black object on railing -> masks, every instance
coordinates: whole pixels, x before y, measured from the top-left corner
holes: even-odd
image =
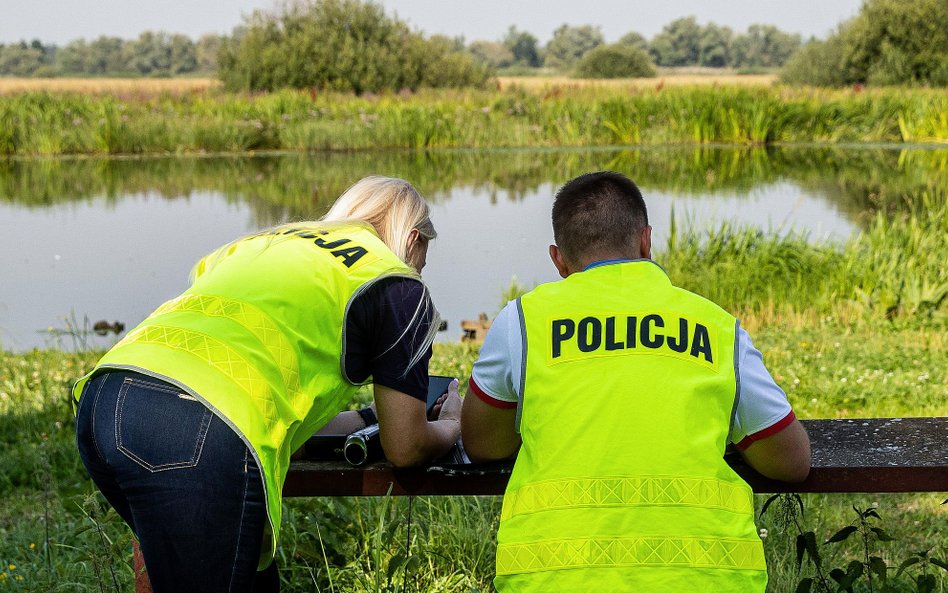
[[[346,438],[343,450],[343,456],[346,461],[354,466],[359,466],[364,464],[369,461],[374,461],[382,458],[383,454],[380,437],[379,424],[373,424],[351,434]]]

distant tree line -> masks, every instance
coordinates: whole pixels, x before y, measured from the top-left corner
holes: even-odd
[[[560,25],[544,47],[535,36],[512,25],[498,41],[426,36],[386,12],[373,0],[295,0],[270,11],[256,11],[228,36],[209,34],[193,41],[185,35],[146,31],[131,41],[104,35],[90,41],[79,39],[60,47],[36,41],[0,45],[0,76],[170,76],[217,73],[227,89],[256,91],[290,87],[343,91],[359,93],[421,88],[484,86],[493,73],[520,74],[543,70],[594,78],[654,76],[656,67],[702,67],[744,70],[781,68],[784,82],[828,86],[863,84],[909,84],[948,85],[948,0],[865,0],[858,15],[840,26],[828,39],[802,42],[800,35],[783,32],[773,25],[753,24],[743,34],[713,23],[699,24],[693,15],[672,21],[650,40],[632,30],[613,43],[607,43],[599,27]]]
[[[542,67],[562,71],[576,70],[579,75],[629,76],[654,74],[654,66],[671,67],[686,67],[690,66],[743,69],[756,68],[776,68],[782,66],[802,44],[800,35],[786,33],[771,25],[752,24],[745,33],[736,33],[729,28],[712,23],[701,26],[693,15],[672,21],[650,41],[637,32],[629,32],[615,43],[607,44],[600,29],[591,25],[573,26],[565,24],[556,29],[546,47],[540,47],[536,37],[512,27],[501,41],[472,41],[466,49],[481,62],[494,68],[511,70]]]
[[[692,17],[676,19],[650,41],[634,31],[608,45],[598,27],[561,25],[543,47],[534,35],[511,26],[502,40],[470,42],[438,36],[426,37],[385,12],[381,6],[368,0],[301,0],[272,11],[256,11],[228,36],[208,34],[195,41],[182,34],[148,31],[131,40],[109,36],[75,40],[60,48],[34,40],[0,46],[0,76],[170,76],[218,73],[228,89],[267,90],[284,86],[311,87],[361,92],[404,88],[483,85],[494,71],[544,68],[592,77],[653,76],[655,66],[697,66],[743,68],[778,68],[801,44],[799,36],[785,33],[770,25],[752,25],[743,35],[712,23],[702,26]]]
[[[0,45],[0,75],[28,77],[73,76],[172,76],[191,74],[211,74],[217,71],[217,57],[222,41],[220,36],[213,34],[204,35],[195,42],[186,35],[147,31],[132,40],[109,36],[101,36],[90,41],[83,39],[75,40],[62,47],[44,44],[38,40]]]

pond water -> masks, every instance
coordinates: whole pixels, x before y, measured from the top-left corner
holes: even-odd
[[[946,159],[944,150],[831,149],[811,148],[774,150],[725,148],[617,150],[321,154],[266,155],[251,157],[41,160],[0,163],[0,347],[8,350],[74,346],[77,339],[61,330],[82,329],[98,320],[121,321],[130,329],[164,301],[186,288],[189,269],[199,257],[231,239],[282,222],[320,216],[345,187],[366,174],[401,176],[415,184],[430,200],[439,237],[432,245],[424,275],[448,328],[441,339],[460,338],[460,321],[499,311],[503,291],[515,276],[526,287],[558,278],[547,255],[552,197],[559,184],[578,173],[605,168],[622,171],[638,182],[646,199],[659,263],[673,216],[679,228],[707,229],[729,222],[781,233],[802,232],[809,240],[842,242],[858,230],[871,201],[881,195],[923,187]],[[104,348],[117,338],[88,336],[79,341]]]

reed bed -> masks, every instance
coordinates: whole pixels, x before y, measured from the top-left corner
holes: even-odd
[[[948,92],[922,89],[884,89],[853,91],[730,86],[627,89],[592,86],[552,86],[534,92],[518,86],[502,91],[446,91],[359,97],[310,91],[285,91],[253,96],[208,92],[137,99],[70,93],[30,92],[0,97],[0,155],[15,156],[80,154],[227,153],[269,150],[373,150],[387,148],[486,148],[729,143],[751,145],[803,142],[948,142]]]
[[[905,210],[898,212],[878,211],[865,229],[843,245],[813,243],[801,235],[778,236],[750,228],[733,228],[729,223],[703,231],[693,231],[679,235],[673,224],[667,244],[659,251],[658,259],[680,285],[708,297],[730,310],[754,313],[773,311],[776,306],[787,312],[804,310],[823,315],[841,316],[851,322],[911,318],[944,329],[948,318],[948,270],[944,263],[948,250],[948,192],[923,193],[909,201]]]

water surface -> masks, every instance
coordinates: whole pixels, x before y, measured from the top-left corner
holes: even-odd
[[[72,345],[73,339],[46,332],[104,319],[134,326],[162,302],[186,289],[190,266],[203,255],[233,238],[283,222],[320,216],[345,187],[365,175],[376,173],[403,177],[416,184],[431,201],[439,238],[432,243],[424,276],[449,327],[442,339],[458,339],[460,320],[495,313],[502,305],[501,293],[515,275],[526,287],[558,278],[546,252],[551,241],[550,210],[556,187],[575,174],[598,169],[621,170],[639,183],[648,204],[658,261],[673,217],[680,228],[710,228],[728,221],[780,233],[802,232],[812,241],[844,241],[858,229],[873,200],[892,192],[906,191],[931,183],[930,168],[944,167],[946,151],[790,149],[658,149],[643,152],[602,150],[405,153],[398,152],[313,155],[267,155],[258,157],[27,161],[0,164],[0,347],[13,350]],[[116,338],[90,337],[87,343],[105,347]]]

